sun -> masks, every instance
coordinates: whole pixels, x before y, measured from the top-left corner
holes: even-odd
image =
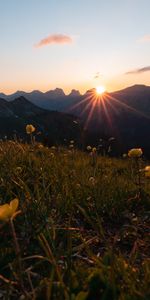
[[[96,93],[99,95],[103,94],[106,90],[104,86],[97,86],[96,89]]]

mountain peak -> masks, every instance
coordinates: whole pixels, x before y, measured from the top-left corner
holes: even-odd
[[[134,93],[134,92],[136,93],[141,92],[150,91],[150,86],[147,86],[143,84],[136,84],[131,86],[130,86],[126,88],[110,93],[113,94],[128,93]]]
[[[64,89],[59,88],[55,88],[57,89],[47,91],[45,94],[47,96],[53,99],[57,98],[58,97],[64,97],[65,95],[64,91],[62,90]]]
[[[21,90],[18,90],[14,93],[17,94],[21,94],[25,93],[25,92]]]
[[[0,93],[0,98],[4,98],[2,99],[6,98],[6,95],[4,93]]]
[[[31,94],[43,94],[43,92],[39,90],[33,90],[33,91],[29,93]]]
[[[13,103],[17,104],[18,103],[22,105],[27,104],[33,105],[32,104],[32,103],[23,96],[22,95],[18,97],[11,101],[12,104],[15,104]]]
[[[85,95],[87,95],[95,93],[96,89],[94,88],[92,88],[90,89],[85,92]]]
[[[25,116],[27,117],[32,116],[36,114],[38,114],[44,111],[43,109],[37,106],[31,102],[23,96],[21,96],[9,102],[10,107],[14,113],[18,116]]]
[[[76,97],[81,96],[80,92],[78,90],[74,89],[72,89],[71,93],[67,96]]]

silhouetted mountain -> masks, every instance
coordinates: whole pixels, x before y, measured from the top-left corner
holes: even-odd
[[[136,108],[137,109],[141,110],[139,111],[147,112],[147,108],[150,112],[150,86],[140,85],[135,85],[133,86],[128,88],[112,93],[111,94],[111,95],[124,103]]]
[[[98,144],[101,137],[107,141],[109,137],[114,136],[118,142],[118,148],[125,152],[128,148],[135,147],[141,147],[145,148],[146,154],[150,153],[150,143],[149,139],[150,133],[150,87],[142,85],[134,85],[134,86],[118,91],[111,93],[106,93],[100,96],[96,96],[95,89],[88,90],[84,95],[80,95],[79,91],[73,90],[69,95],[65,95],[61,89],[57,89],[44,93],[38,91],[34,91],[30,93],[17,92],[17,95],[26,95],[26,97],[31,103],[24,104],[25,108],[21,110],[26,112],[26,119],[29,113],[35,112],[34,108],[29,106],[35,104],[45,109],[67,113],[74,115],[84,123],[84,131],[82,135],[87,143]],[[6,115],[10,115],[12,110],[15,115],[18,115],[18,108],[20,112],[24,101],[20,99],[16,110],[11,108],[11,106],[6,106],[6,102],[4,99],[0,109],[1,115],[4,110]],[[13,100],[16,94],[5,96],[5,99],[9,100]],[[36,122],[38,122],[39,114],[37,110],[36,115]],[[49,117],[47,117],[47,125],[48,127]],[[74,124],[76,123],[70,123],[69,128]],[[47,115],[44,110],[44,115]],[[62,118],[65,118],[65,113]],[[36,108],[36,110],[41,108]]]
[[[45,109],[58,111],[65,112],[70,105],[78,100],[81,96],[78,90],[72,90],[72,91],[69,95],[65,95],[65,94],[62,89],[56,88],[55,90],[51,90],[44,93],[38,90],[30,92],[17,91],[16,93],[10,95],[6,95],[2,94],[2,98],[8,100],[6,101],[11,101],[21,96],[23,96],[31,102],[36,105],[40,107]]]
[[[63,90],[58,88],[54,89],[56,90],[52,90],[48,91],[45,93],[44,94],[47,98],[54,99],[65,97],[65,94]]]
[[[84,123],[84,127],[86,131],[86,139],[96,144],[99,144],[99,139],[102,138],[106,141],[108,141],[109,137],[114,136],[116,140],[117,145],[116,149],[120,152],[126,151],[130,148],[135,147],[142,147],[145,151],[146,155],[150,157],[150,87],[141,85],[137,85],[112,93],[107,93],[97,97],[94,89],[87,91],[76,103],[72,105],[64,111],[70,112],[82,119]]]
[[[110,136],[114,136],[118,142],[117,148],[123,150],[121,151],[126,151],[130,148],[135,147],[143,147],[147,156],[150,156],[150,142],[149,138],[150,134],[150,87],[145,86],[141,85],[136,85],[117,92],[111,93],[107,93],[104,95],[100,96],[96,99],[92,90],[87,92],[87,96],[75,109],[75,114],[82,117],[83,121],[84,119],[85,126],[90,133],[90,139],[94,139],[98,141],[98,137],[103,137],[107,140]]]
[[[0,99],[5,99],[9,97],[10,96],[5,95],[4,93],[0,93]]]
[[[72,110],[74,113],[74,105],[80,104],[85,103],[87,98],[91,98],[92,93],[95,94],[95,89],[88,90],[83,96],[76,90],[72,90],[69,95],[65,95],[62,89],[56,88],[55,90],[51,90],[44,93],[38,90],[27,93],[22,91],[18,91],[11,95],[5,95],[1,92],[0,97],[6,100],[11,101],[21,96],[23,96],[31,102],[36,105],[42,108],[50,110],[62,111],[66,112]],[[150,98],[150,87],[143,85],[135,85],[125,89],[111,93],[107,94],[115,98],[119,101],[123,102],[123,103],[137,108],[142,111],[147,111],[148,108],[150,110],[149,100]],[[82,110],[79,106],[79,110],[75,110],[75,113],[80,114],[80,109],[82,113]]]
[[[0,99],[0,137],[2,138],[6,136],[11,139],[14,135],[22,138],[27,138],[26,131],[25,133],[25,128],[27,124],[33,124],[36,128],[36,132],[40,132],[40,135],[37,136],[37,139],[44,141],[48,144],[60,143],[64,143],[64,140],[69,140],[73,138],[78,141],[80,136],[80,126],[78,120],[74,116],[67,114],[54,111],[49,111],[38,107],[26,99],[22,95],[14,100],[9,102],[3,99]]]
[[[13,115],[13,113],[9,106],[9,103],[5,100],[1,98],[0,99],[0,115],[1,119],[3,117],[9,117]]]
[[[67,96],[70,97],[80,97],[81,95],[79,91],[74,89],[72,89],[71,93]]]
[[[32,103],[25,98],[26,97],[21,96],[17,98],[8,103],[8,104],[10,108],[14,113],[15,114],[21,117],[27,117],[36,115],[41,113],[43,110]]]

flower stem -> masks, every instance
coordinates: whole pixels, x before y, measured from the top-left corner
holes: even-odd
[[[26,294],[25,290],[24,289],[22,274],[23,274],[22,266],[21,257],[21,253],[19,245],[16,234],[14,223],[12,217],[10,220],[10,225],[12,233],[15,249],[16,256],[18,268],[18,276],[17,280],[18,278],[18,283],[20,284],[22,291]]]

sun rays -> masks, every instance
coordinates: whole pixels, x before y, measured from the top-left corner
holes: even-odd
[[[96,92],[98,95],[102,95],[104,92],[105,94],[106,88],[103,86],[97,86],[96,88]]]
[[[99,122],[99,124],[105,123],[107,124],[102,124],[108,126],[109,126],[111,130],[116,130],[116,126],[115,121],[117,115],[119,116],[124,110],[124,112],[133,113],[139,116],[144,117],[147,119],[150,119],[150,117],[130,106],[125,102],[127,101],[122,101],[113,96],[105,91],[105,88],[101,86],[98,87],[90,90],[83,96],[82,96],[81,100],[76,103],[72,106],[70,108],[70,113],[74,113],[78,112],[79,117],[82,117],[84,120],[84,129],[88,128],[93,118],[97,118]],[[119,130],[118,128],[117,131]]]

